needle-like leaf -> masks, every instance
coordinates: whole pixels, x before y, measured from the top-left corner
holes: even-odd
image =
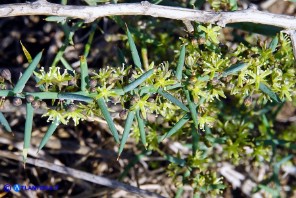
[[[119,157],[122,152],[124,148],[124,146],[128,138],[132,125],[135,115],[135,112],[134,111],[130,111],[128,114],[125,125],[123,135],[121,141],[118,155],[118,159]]]
[[[74,70],[64,57],[61,57],[60,60],[63,65],[67,70],[74,71]]]
[[[10,90],[0,90],[0,97],[14,96],[14,93]]]
[[[24,165],[27,158],[28,151],[30,146],[31,136],[32,128],[33,116],[34,110],[31,104],[32,103],[26,103],[26,120],[25,125],[24,140],[23,153],[23,157]]]
[[[193,122],[197,130],[198,130],[198,120],[196,106],[191,100],[189,91],[187,90],[185,90],[185,95],[187,100],[191,115]]]
[[[46,133],[42,139],[40,143],[38,148],[38,152],[43,148],[48,141],[49,139],[52,135],[60,123],[58,119],[56,118],[51,124],[48,129]]]
[[[158,142],[162,142],[164,139],[169,137],[173,135],[180,129],[189,121],[190,115],[187,113],[166,133],[163,136],[159,137]]]
[[[183,110],[187,112],[191,111],[183,104],[183,103],[173,96],[167,92],[160,88],[159,90],[158,88],[158,93],[173,103],[179,107]]]
[[[183,159],[175,157],[171,155],[165,155],[166,160],[167,160],[172,163],[176,164],[180,166],[184,166],[186,163],[187,162]]]
[[[195,126],[193,125],[195,124],[191,124],[192,141],[192,153],[193,157],[195,155],[198,148],[199,135],[197,130]]]
[[[81,76],[81,91],[87,91],[87,87],[89,86],[89,82],[88,67],[86,59],[84,56],[81,56],[80,59]]]
[[[31,63],[32,62],[32,58],[30,54],[23,44],[22,44],[21,40],[20,43],[22,47],[22,49],[28,62]]]
[[[107,106],[103,98],[102,97],[97,100],[97,103],[99,107],[100,108],[103,115],[106,120],[107,123],[116,142],[118,143],[120,142],[119,139],[118,133],[116,129],[113,121],[109,112],[107,108]]]
[[[132,36],[127,26],[127,32],[128,40],[130,47],[130,49],[132,54],[132,58],[134,62],[135,66],[141,69],[142,68],[142,64],[140,59],[139,54],[138,52]]]
[[[272,91],[268,86],[263,83],[260,83],[259,89],[270,97],[270,98],[279,103],[282,101],[280,99],[277,95],[277,94]]]
[[[238,63],[233,65],[232,65],[228,68],[222,73],[222,76],[225,77],[229,75],[234,74],[246,67],[248,66],[248,63]]]
[[[146,146],[146,140],[145,125],[144,121],[140,116],[140,112],[138,109],[136,112],[136,116],[137,120],[140,133],[140,137],[143,144],[146,149],[147,144]]]
[[[42,56],[42,52],[39,52],[33,60],[25,71],[24,73],[18,81],[13,90],[11,90],[15,93],[21,93],[27,82],[35,69],[40,61]]]
[[[2,112],[0,112],[0,124],[4,126],[5,130],[9,132],[13,132],[12,131],[8,122],[4,116]]]
[[[146,72],[141,76],[129,84],[123,88],[124,92],[126,93],[132,90],[138,86],[151,76],[153,73],[154,69],[152,69]]]
[[[278,38],[276,35],[272,40],[270,44],[269,43],[269,47],[272,51],[273,53],[275,51],[278,44]]]
[[[93,41],[95,32],[97,27],[97,23],[93,23],[91,29],[89,37],[87,42],[85,46],[84,53],[84,57],[87,57],[89,54],[89,50],[90,52],[91,45]]]
[[[179,58],[176,72],[176,78],[180,81],[182,78],[182,72],[185,60],[185,56],[186,48],[184,44],[181,49]]]

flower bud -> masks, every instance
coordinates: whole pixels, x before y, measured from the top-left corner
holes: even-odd
[[[1,72],[1,76],[6,80],[11,81],[11,74],[10,70],[6,69],[3,69]]]
[[[150,102],[154,102],[155,100],[153,99],[155,98],[149,97],[147,101]]]
[[[91,80],[90,80],[89,84],[91,88],[93,88],[97,86],[97,81],[93,79]]]
[[[224,77],[221,79],[225,82],[230,82],[231,79],[232,81],[232,76],[230,75],[226,77]]]
[[[198,43],[197,39],[195,38],[191,40],[191,44],[194,46],[196,46]]]
[[[230,75],[226,77],[226,82],[230,82],[232,80],[232,76]]]
[[[189,66],[193,66],[195,62],[193,57],[192,56],[188,56],[186,59],[186,64]]]
[[[67,106],[67,110],[70,112],[74,112],[76,109],[76,105],[75,104],[71,104]]]
[[[132,105],[136,104],[139,100],[140,98],[137,96],[133,96],[131,99],[131,105]]]
[[[73,79],[69,80],[68,85],[71,86],[75,86],[76,84],[76,79],[75,78],[71,78]]]
[[[189,79],[190,82],[195,83],[197,81],[197,77],[195,76],[191,76]]]
[[[119,114],[119,117],[124,120],[127,118],[127,110],[126,109],[122,110]]]
[[[38,100],[33,100],[31,103],[31,104],[34,109],[38,109],[40,106],[40,101]]]
[[[193,90],[194,89],[194,85],[190,84],[187,86],[188,90]]]
[[[212,85],[216,85],[219,84],[220,80],[216,77],[215,76],[212,80]]]
[[[247,105],[247,107],[251,105],[252,103],[252,97],[248,96],[249,97],[245,98],[244,103],[246,107]]]
[[[91,93],[93,93],[97,92],[97,89],[95,87],[91,87],[90,90]]]
[[[42,109],[46,109],[47,107],[47,106],[46,102],[42,101],[40,102],[40,106]]]
[[[27,102],[30,103],[33,101],[34,101],[34,96],[30,95],[26,95],[26,97],[25,97]]]
[[[202,45],[203,44],[206,42],[206,39],[202,37],[201,36],[198,40],[198,44]]]
[[[13,105],[18,106],[22,105],[22,101],[21,98],[15,97],[17,98],[13,98]]]
[[[230,59],[230,63],[233,64],[235,64],[237,61],[237,57],[231,57]]]

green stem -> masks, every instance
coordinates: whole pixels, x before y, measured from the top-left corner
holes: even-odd
[[[88,67],[86,59],[84,56],[81,56],[80,59],[81,76],[81,91],[86,92],[87,90],[88,85],[89,87],[89,82]]]
[[[195,126],[198,131],[198,120],[196,106],[191,100],[190,98],[190,94],[188,90],[185,90],[185,94],[188,104],[192,119]]]
[[[93,23],[91,29],[89,37],[87,42],[85,46],[84,55],[84,57],[87,57],[89,53],[91,45],[93,41],[94,36],[96,29],[97,26],[96,23]]]
[[[13,90],[0,90],[0,97],[14,96],[15,94],[11,91]]]
[[[24,138],[23,155],[23,159],[25,163],[27,157],[29,146],[30,148],[31,135],[32,131],[33,117],[34,110],[31,104],[32,103],[26,103],[26,118],[25,127]]]

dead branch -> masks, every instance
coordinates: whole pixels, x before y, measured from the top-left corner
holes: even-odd
[[[138,188],[118,181],[95,175],[85,172],[63,166],[56,165],[56,164],[37,159],[27,158],[26,164],[31,164],[35,166],[41,167],[57,172],[68,175],[75,178],[82,179],[86,181],[116,189],[121,189],[128,192],[137,194],[143,197],[156,197],[163,198],[163,196],[144,190]],[[0,158],[6,158],[15,160],[19,161],[23,161],[22,156],[19,156],[14,154],[10,152],[2,151],[0,151]]]
[[[155,5],[143,0],[141,3],[133,3],[111,4],[95,6],[83,6],[63,5],[51,3],[44,0],[38,0],[31,3],[31,2],[15,4],[6,4],[0,6],[0,17],[6,17],[30,15],[62,16],[66,17],[82,19],[87,23],[92,22],[98,18],[109,16],[138,15],[142,15],[172,19],[186,21],[196,21],[204,23],[212,23],[224,27],[226,24],[242,22],[248,22],[269,25],[280,27],[284,29],[291,29],[296,30],[296,17],[269,13],[256,10],[252,8],[249,9],[231,12],[213,12],[191,9],[167,6]]]

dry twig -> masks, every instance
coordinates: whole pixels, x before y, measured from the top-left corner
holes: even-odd
[[[137,194],[141,196],[148,197],[156,197],[163,198],[163,196],[144,190],[120,182],[103,177],[95,175],[85,172],[70,168],[62,166],[61,166],[41,160],[29,158],[28,157],[26,163],[31,164],[35,166],[41,167],[57,172],[68,175],[75,178],[82,179],[86,181],[116,189],[121,189],[128,192]],[[22,156],[19,156],[14,154],[10,152],[2,151],[0,151],[0,157],[2,158],[6,158],[15,160],[19,161],[23,161]]]
[[[44,0],[38,0],[31,3],[31,2],[15,4],[6,4],[0,6],[0,17],[7,17],[31,15],[59,16],[82,19],[87,23],[93,22],[95,20],[102,17],[112,16],[135,15],[142,15],[172,19],[181,20],[187,24],[187,28],[190,21],[196,21],[206,23],[216,24],[223,27],[227,24],[243,22],[248,22],[279,27],[289,31],[296,31],[296,17],[259,11],[251,7],[249,9],[230,12],[214,12],[191,9],[176,7],[155,5],[150,3],[147,1],[143,1],[140,3],[132,3],[110,4],[94,6],[85,6],[63,5],[51,3]],[[296,50],[295,43],[293,43],[294,54],[296,60]]]
[[[186,21],[196,21],[204,23],[215,23],[220,26],[224,27],[226,24],[242,22],[249,22],[274,26],[281,27],[285,29],[291,29],[296,30],[296,17],[269,13],[256,10],[251,8],[249,9],[231,12],[213,12],[191,9],[167,6],[155,5],[143,0],[141,3],[133,3],[111,4],[95,6],[83,6],[63,5],[50,3],[45,0],[38,0],[32,3],[9,4],[1,5],[0,8],[0,17],[6,17],[30,15],[41,15],[60,16],[83,19],[86,22],[92,22],[98,18],[109,16],[138,15],[144,15]]]

